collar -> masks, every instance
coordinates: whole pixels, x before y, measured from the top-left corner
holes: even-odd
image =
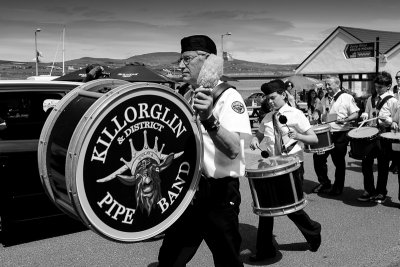
[[[341,92],[340,88],[332,97],[333,98],[340,92]],[[329,94],[328,97],[330,97]]]
[[[280,114],[284,114],[283,113],[290,110],[292,108],[286,103],[278,110],[276,111],[279,112]]]
[[[382,99],[391,94],[388,93],[390,92],[386,92],[381,95],[378,96]]]

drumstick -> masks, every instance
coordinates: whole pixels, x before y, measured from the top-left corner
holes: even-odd
[[[269,157],[269,153],[265,150],[262,150],[258,145],[256,146],[261,152],[261,156],[264,158],[268,158]]]
[[[361,121],[363,122],[359,122],[360,126],[359,125],[358,130],[360,128],[367,122],[379,119],[382,119],[382,117],[376,117],[366,120]]]

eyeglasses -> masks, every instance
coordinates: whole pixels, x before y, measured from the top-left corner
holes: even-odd
[[[400,79],[400,76],[395,76],[396,79]]]
[[[183,56],[180,58],[180,62],[182,62],[186,65],[190,65],[188,64],[195,58],[199,56],[200,55],[195,55],[197,56]]]

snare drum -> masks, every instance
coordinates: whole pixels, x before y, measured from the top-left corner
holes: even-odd
[[[248,178],[253,200],[253,211],[256,215],[268,217],[272,217],[286,215],[302,209],[306,206],[307,202],[304,197],[302,186],[302,182],[297,175],[293,175],[293,172],[297,170],[300,166],[300,162],[297,156],[290,155],[288,156],[284,156],[272,157],[264,159],[255,159],[252,161],[248,161],[246,168],[246,177]]]
[[[89,228],[101,236],[114,241],[125,242],[134,242],[151,238],[164,231],[177,220],[190,203],[195,192],[200,176],[202,149],[202,137],[197,120],[193,120],[193,110],[183,97],[176,93],[168,87],[151,83],[130,83],[122,80],[102,79],[83,84],[69,93],[58,103],[49,116],[42,130],[38,150],[38,163],[42,182],[47,193],[56,206],[69,215],[80,220]]]
[[[312,127],[313,131],[314,131],[318,138],[318,143],[316,144],[311,144],[313,145],[308,144],[304,146],[304,152],[311,153],[323,154],[326,151],[330,150],[334,148],[334,145],[332,141],[331,126],[328,124],[325,124],[321,125],[316,125]]]
[[[377,143],[376,143],[379,131],[376,127],[370,127],[366,126],[368,127],[363,127],[350,130],[347,134],[350,140],[350,147],[349,156],[354,159],[361,160],[372,150]]]
[[[387,132],[385,133],[381,133],[379,137],[380,137],[380,139],[381,149],[382,149],[384,153],[388,153],[392,154],[393,152],[396,153],[400,152],[400,133],[398,132]]]

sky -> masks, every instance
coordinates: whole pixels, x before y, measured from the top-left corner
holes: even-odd
[[[334,1],[316,0],[289,1],[285,0],[200,0],[196,1],[186,0],[107,0],[86,1],[68,0],[38,0],[34,1],[18,0],[2,1],[0,12],[0,60],[25,61],[34,61],[35,51],[35,29],[42,29],[36,34],[38,50],[42,53],[41,62],[62,62],[62,33],[65,26],[64,53],[65,61],[85,57],[120,59],[126,59],[132,56],[155,52],[180,52],[180,40],[184,37],[196,34],[204,34],[210,36],[215,42],[220,54],[222,39],[224,51],[231,53],[234,59],[273,64],[299,64],[339,26],[388,31],[400,31],[400,0],[338,0]]]

